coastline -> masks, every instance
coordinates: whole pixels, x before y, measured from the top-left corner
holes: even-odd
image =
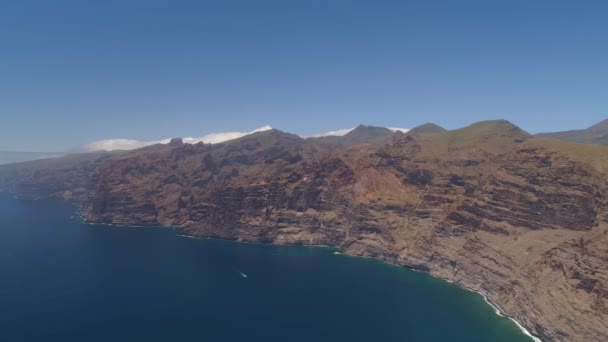
[[[309,248],[327,248],[335,250],[333,255],[340,255],[348,257],[367,259],[376,260],[389,265],[403,269],[405,268],[411,271],[424,273],[436,279],[449,283],[454,284],[467,291],[476,293],[482,296],[485,302],[494,309],[496,315],[509,319],[519,328],[522,333],[531,338],[533,342],[544,342],[541,338],[532,334],[523,324],[513,317],[506,315],[498,305],[493,303],[488,299],[487,295],[482,292],[471,289],[460,283],[434,275],[429,272],[404,265],[397,264],[377,257],[361,256],[346,253],[338,247],[333,246],[321,245],[293,244],[283,244],[243,241],[200,236],[195,236],[180,234],[178,236],[191,239],[201,239],[220,240],[231,241],[235,243],[266,245],[285,246],[297,246]]]
[[[190,239],[213,240],[228,241],[241,244],[253,244],[257,245],[280,246],[297,246],[311,248],[322,248],[335,250],[333,254],[344,254],[338,251],[341,251],[338,247],[326,245],[319,245],[297,244],[268,243],[251,241],[243,241],[231,239],[225,239],[213,237],[197,236],[187,235],[181,234],[177,234],[178,237],[188,238]],[[175,227],[175,229],[179,229],[181,227]],[[160,227],[165,227],[164,225]]]
[[[479,291],[475,291],[468,289],[467,290],[478,293],[479,294],[484,298],[485,302],[493,308],[495,309],[495,313],[499,316],[507,318],[514,322],[522,332],[531,338],[535,342],[543,342],[540,338],[531,334],[519,321],[512,317],[505,315],[497,304],[492,303],[487,297],[485,294]],[[462,287],[465,288],[466,290],[466,287]]]
[[[429,272],[423,270],[410,267],[406,265],[402,265],[390,262],[380,258],[364,256],[359,256],[346,253],[338,252],[338,254],[350,257],[369,259],[377,260],[390,265],[401,268],[406,268],[412,271],[424,273],[432,277],[449,283],[454,284],[470,292],[473,292],[481,295],[486,303],[493,308],[496,314],[501,317],[507,318],[516,324],[516,325],[525,335],[529,337],[535,342],[545,342],[539,337],[534,335],[526,328],[516,319],[504,313],[500,307],[496,304],[492,303],[484,293],[469,288],[460,283],[434,275]]]
[[[334,255],[341,255],[351,257],[376,260],[389,265],[401,268],[406,268],[412,271],[425,273],[434,278],[454,284],[468,291],[477,293],[482,296],[485,302],[492,307],[497,315],[508,319],[515,323],[522,333],[529,337],[535,342],[544,342],[541,338],[534,335],[516,319],[504,313],[500,306],[490,301],[485,293],[475,290],[469,288],[460,283],[434,275],[427,271],[391,262],[381,258],[376,257],[355,255],[345,252],[340,248],[335,246],[304,244],[274,243],[269,243],[250,241],[241,241],[233,239],[225,239],[210,237],[186,235],[178,233],[175,234],[179,237],[194,239],[210,239],[230,241],[237,243],[283,246],[298,246],[310,248],[326,248],[334,250]],[[75,213],[82,224],[93,226],[128,228],[130,227],[137,228],[167,228],[175,230],[179,230],[180,226],[165,226],[161,225],[157,226],[111,224],[105,223],[99,223],[87,222],[87,219],[81,214],[79,206],[75,202],[67,201],[76,207]],[[30,200],[38,200],[34,198],[20,197],[16,194],[10,191],[0,189],[1,192],[13,195],[15,199]]]

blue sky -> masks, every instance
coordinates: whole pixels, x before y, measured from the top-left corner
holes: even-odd
[[[469,1],[465,0],[423,1],[176,1],[36,1],[22,0],[0,2],[0,150],[61,151],[92,141],[113,138],[153,140],[176,136],[201,136],[212,132],[247,131],[266,125],[304,135],[352,127],[360,123],[394,127],[412,127],[430,121],[451,129],[481,120],[504,118],[531,132],[583,128],[608,117],[608,1]]]

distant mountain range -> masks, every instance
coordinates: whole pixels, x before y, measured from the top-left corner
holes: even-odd
[[[391,137],[393,136],[395,132],[388,128],[363,125],[359,125],[354,129],[343,135],[327,136],[308,138],[311,141],[317,142],[321,144],[340,146],[347,146],[366,143],[375,145],[390,142]]]
[[[536,136],[556,139],[584,143],[591,143],[595,144],[608,145],[608,118],[586,129],[565,131],[560,132],[542,133],[536,135]]]
[[[60,157],[66,154],[63,153],[43,152],[29,152],[7,151],[0,151],[0,165],[3,164],[16,163],[33,160],[52,158]]]
[[[432,123],[426,123],[410,130],[402,129],[378,127],[366,125],[360,125],[353,129],[340,130],[306,138],[327,145],[346,146],[360,143],[366,143],[375,145],[389,142],[394,133],[398,131],[406,132],[411,135],[446,132],[444,128]],[[586,129],[559,132],[539,133],[534,136],[575,142],[608,145],[608,119]],[[165,139],[161,141],[147,143],[142,141],[123,139],[110,139],[88,144],[80,148],[83,153],[105,150],[129,150],[143,147],[169,143],[170,139]],[[34,152],[0,151],[0,165],[42,159],[61,157],[68,153],[50,152]],[[269,125],[248,133],[238,132],[215,133],[199,138],[185,138],[184,143],[195,143],[208,140],[214,143],[219,143],[253,133],[272,129]],[[115,149],[116,145],[125,149]]]

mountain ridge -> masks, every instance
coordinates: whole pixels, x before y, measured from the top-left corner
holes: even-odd
[[[380,145],[389,142],[394,133],[391,129],[382,127],[361,124],[344,135],[338,136],[328,136],[307,138],[308,140],[322,143],[327,145],[342,146],[342,147],[363,144]]]
[[[446,131],[446,129],[433,123],[426,123],[419,126],[417,126],[408,131],[407,133],[412,135],[419,134],[434,133],[438,133]]]
[[[0,150],[0,165],[7,164],[23,162],[32,160],[36,160],[52,158],[60,157],[66,154],[65,153],[47,152],[28,152],[16,151]]]
[[[584,143],[591,143],[595,144],[608,145],[608,119],[606,119],[585,129],[543,133],[536,134],[536,136],[541,137]]]
[[[177,226],[184,235],[281,244],[330,245],[352,255],[378,258],[399,265],[418,269],[484,294],[503,311],[545,341],[605,341],[608,335],[608,276],[605,271],[608,260],[608,186],[604,180],[608,174],[608,147],[534,137],[507,121],[495,120],[476,123],[457,130],[413,134],[398,132],[363,135],[387,139],[381,143],[360,143],[361,137],[331,146],[319,139],[306,139],[276,130],[260,132],[219,144],[177,144],[154,149],[74,157],[69,162],[31,163],[0,167],[0,187],[28,197],[61,197],[81,204],[81,213],[87,221],[97,223]]]

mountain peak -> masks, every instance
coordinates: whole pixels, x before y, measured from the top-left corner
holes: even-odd
[[[272,143],[283,142],[285,143],[289,141],[294,142],[299,142],[305,140],[297,135],[279,130],[274,128],[270,128],[272,129],[263,130],[255,132],[233,140],[227,142],[237,142],[246,140],[251,139],[256,139],[262,142]]]
[[[349,130],[342,130],[331,132],[334,133],[342,133],[340,134],[335,134],[319,136],[310,138],[312,143],[319,142],[325,145],[339,146],[343,147],[361,144],[381,145],[390,142],[396,128],[395,129],[361,124],[354,128]]]
[[[432,123],[426,123],[424,124],[416,127],[407,132],[409,133],[407,134],[413,134],[411,135],[420,134],[425,134],[430,133],[428,134],[445,132],[447,130],[442,127]]]
[[[177,147],[183,145],[183,141],[182,138],[172,138],[169,143],[170,146]]]
[[[587,130],[591,132],[604,134],[608,134],[608,119],[605,119],[586,129]]]
[[[475,147],[496,153],[503,153],[509,150],[515,145],[522,142],[530,137],[529,134],[510,122],[505,120],[491,120],[478,122],[466,127],[454,130],[447,131],[446,134],[450,145],[463,147]]]
[[[383,144],[389,142],[394,132],[388,128],[365,125],[360,125],[342,137],[342,142],[347,145],[353,145],[367,143],[375,145],[379,144]]]
[[[526,137],[530,135],[529,134],[514,124],[509,121],[502,119],[497,120],[493,120],[481,121],[461,129],[462,130],[466,130],[471,133],[484,134],[500,134],[524,136]]]
[[[390,134],[393,132],[389,129],[384,127],[381,127],[361,124],[349,132],[345,135],[365,134],[382,135],[386,134]]]

